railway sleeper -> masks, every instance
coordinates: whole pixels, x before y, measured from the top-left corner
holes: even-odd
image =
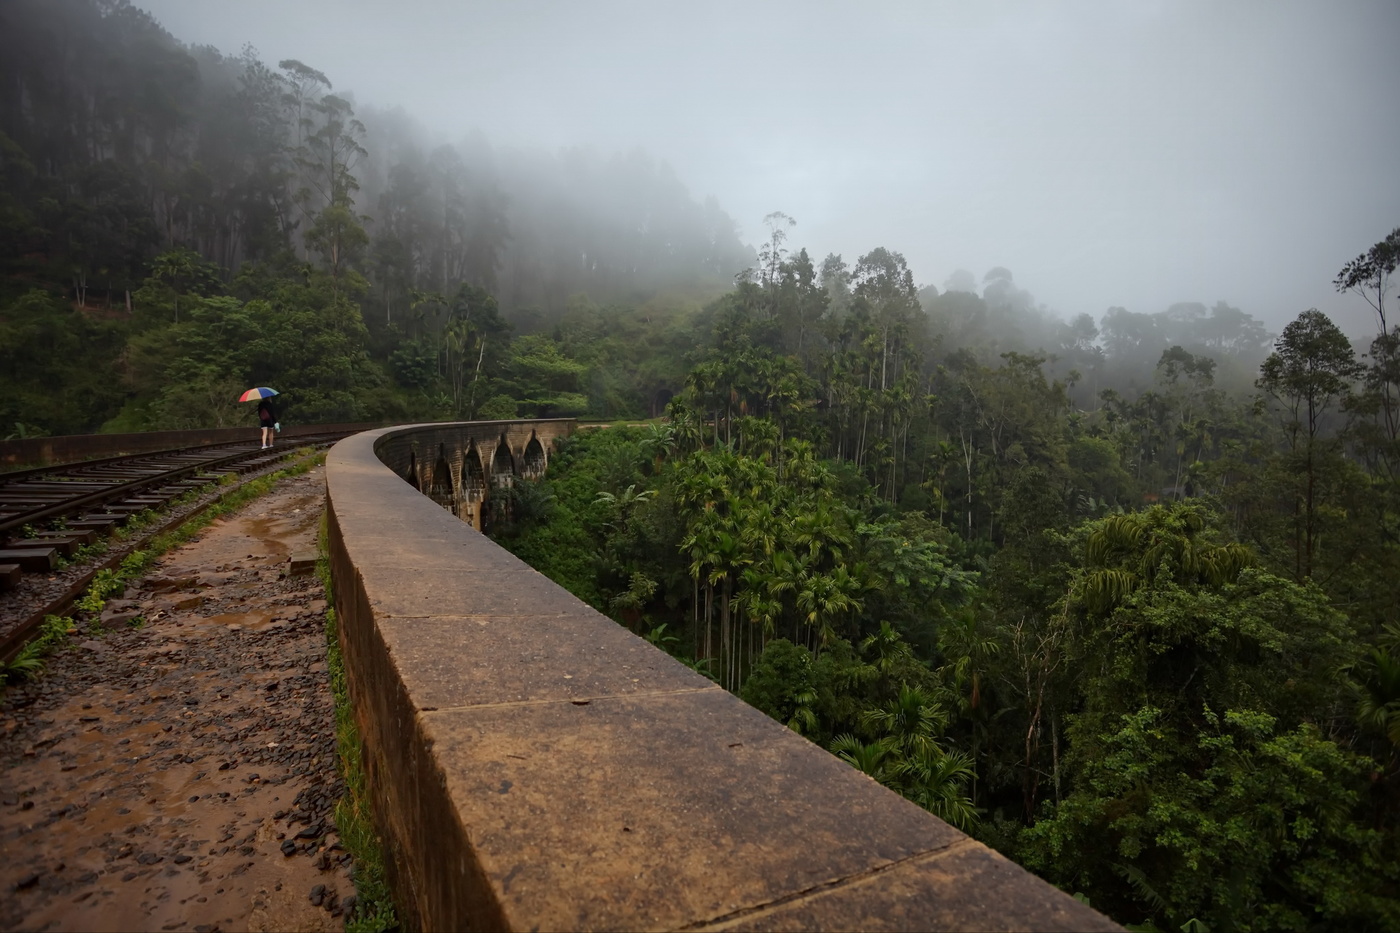
[[[57,550],[60,555],[65,558],[72,557],[76,550],[81,546],[76,539],[69,537],[36,536],[35,537],[16,539],[9,539],[6,543],[7,549],[18,550],[38,549],[49,547]]]
[[[4,563],[0,565],[0,591],[10,590],[16,588],[19,584],[23,572],[21,566],[16,563]]]
[[[57,567],[58,549],[52,546],[46,547],[22,548],[8,548],[0,549],[0,563],[8,564],[12,563],[18,565],[23,572],[45,572],[53,570]]]
[[[118,519],[107,517],[86,517],[81,519],[66,522],[66,527],[75,530],[90,530],[96,534],[111,537],[122,524]]]
[[[131,516],[140,512],[150,509],[152,505],[148,503],[136,504],[127,502],[104,505],[98,516],[109,518],[114,517],[123,522]]]
[[[42,530],[34,534],[34,539],[43,540],[50,539],[54,541],[62,540],[75,542],[77,547],[81,547],[97,543],[97,533],[88,529],[77,529],[69,527],[61,530]]]

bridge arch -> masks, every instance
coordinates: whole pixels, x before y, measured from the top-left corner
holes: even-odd
[[[474,440],[469,443],[463,459],[461,504],[458,515],[461,519],[479,530],[482,526],[482,506],[487,494],[487,479],[479,449]]]
[[[547,455],[536,433],[533,430],[523,452],[521,474],[523,478],[534,479],[543,476],[547,468]]]
[[[491,476],[492,484],[497,487],[508,486],[515,480],[516,472],[515,457],[508,443],[505,433],[503,431],[493,453],[491,465]]]
[[[453,475],[447,460],[445,444],[439,444],[438,455],[430,475],[428,488],[424,491],[435,503],[456,514]]]

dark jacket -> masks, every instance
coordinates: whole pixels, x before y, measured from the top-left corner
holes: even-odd
[[[262,399],[257,406],[257,410],[261,427],[272,427],[279,420],[276,415],[270,402],[268,399]]]

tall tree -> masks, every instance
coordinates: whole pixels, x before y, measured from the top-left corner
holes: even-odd
[[[1400,263],[1400,227],[1366,252],[1345,265],[1333,282],[1338,291],[1351,291],[1362,296],[1376,313],[1380,330],[1370,347],[1371,362],[1366,375],[1366,407],[1372,408],[1378,416],[1380,435],[1378,441],[1382,461],[1388,468],[1393,479],[1400,475],[1400,324],[1389,324],[1385,302],[1391,287],[1391,279]]]
[[[1352,381],[1361,374],[1349,340],[1324,313],[1310,308],[1287,326],[1261,369],[1258,385],[1283,406],[1283,421],[1294,471],[1301,476],[1301,489],[1294,499],[1295,578],[1301,580],[1311,576],[1316,552],[1319,471],[1325,455],[1336,450],[1336,440],[1323,444],[1324,417],[1331,408],[1350,394]]]

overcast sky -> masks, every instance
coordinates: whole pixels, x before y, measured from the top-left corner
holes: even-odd
[[[1060,315],[1101,314],[1112,305],[1153,313],[1176,301],[1228,301],[1278,328],[1308,307],[1321,307],[1351,332],[1370,329],[1370,311],[1359,299],[1336,296],[1330,282],[1343,264],[1400,225],[1400,4],[1391,0],[976,3],[673,2],[344,0],[136,0],[180,39],[234,53],[251,42],[268,63],[297,57],[364,103],[404,107],[449,141],[477,128],[497,147],[590,145],[604,152],[640,148],[671,164],[696,196],[714,195],[754,244],[764,237],[763,216],[781,210],[798,220],[789,243],[820,257],[838,251],[849,261],[879,245],[904,253],[918,283],[942,285],[955,269],[1011,268],[1018,284]]]

